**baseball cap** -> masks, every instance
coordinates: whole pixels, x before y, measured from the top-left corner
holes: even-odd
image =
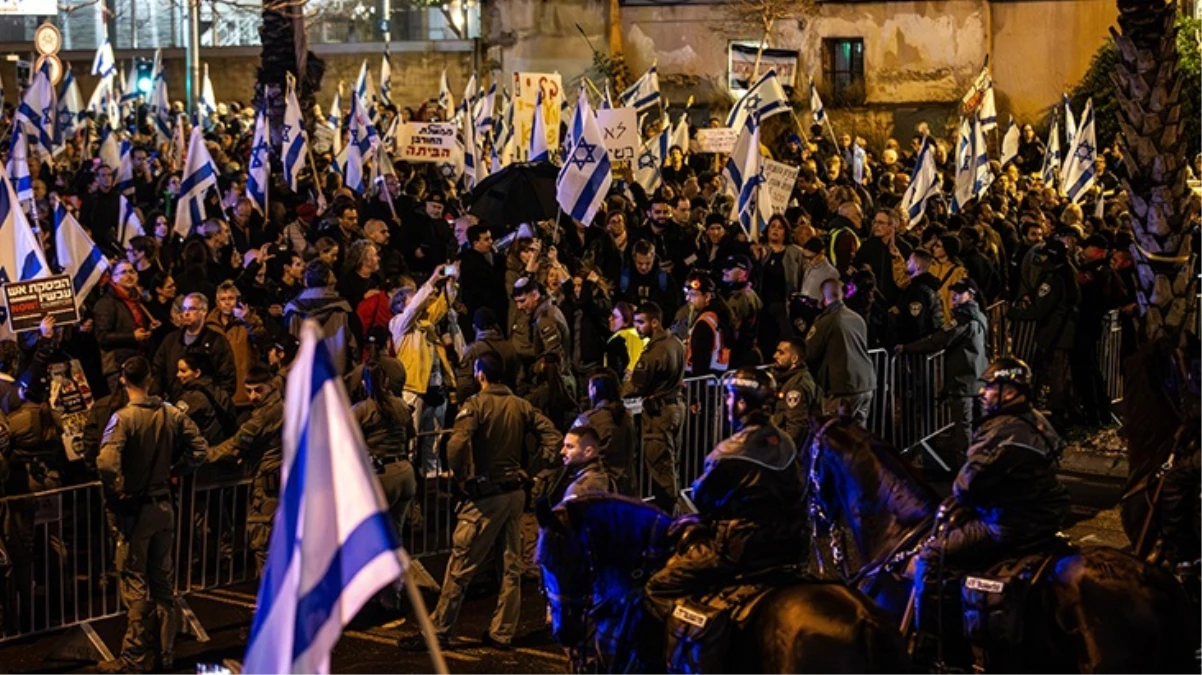
[[[980,297],[980,290],[976,283],[971,278],[964,278],[950,285],[950,290],[957,293],[971,292],[976,296]]]
[[[735,254],[728,257],[724,264],[723,269],[741,269],[745,271],[751,271],[751,260],[745,255],[739,254]]]

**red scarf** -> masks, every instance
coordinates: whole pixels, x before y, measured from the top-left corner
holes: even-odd
[[[149,328],[147,319],[139,298],[135,297],[131,297],[118,285],[110,281],[110,289],[116,299],[125,305],[133,317],[136,328],[148,329]]]

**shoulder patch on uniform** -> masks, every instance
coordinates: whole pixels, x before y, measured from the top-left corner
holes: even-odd
[[[800,390],[791,390],[786,393],[785,400],[788,408],[793,409],[799,406],[801,403],[802,396]]]
[[[914,317],[918,317],[922,313],[923,307],[921,302],[914,301],[909,304],[909,310],[910,314]]]
[[[1038,288],[1037,293],[1039,297],[1045,297],[1052,291],[1050,286],[1047,282],[1043,282]]]
[[[806,337],[807,340],[812,339],[816,333],[816,326],[812,326],[809,330]]]
[[[174,405],[179,410],[184,413],[189,413],[189,406],[186,401],[181,400]]]

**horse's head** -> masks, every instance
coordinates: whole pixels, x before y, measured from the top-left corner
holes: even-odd
[[[893,447],[848,420],[831,419],[824,424],[812,435],[809,447],[810,514],[818,525],[833,526],[841,522],[849,528],[863,557],[872,558],[902,530],[920,525],[933,513],[938,500],[934,492],[914,474],[910,466]]]
[[[671,519],[658,510],[637,500],[612,495],[598,494],[570,499],[553,508],[543,501],[536,509],[540,530],[537,558],[542,570],[544,589],[550,602],[553,637],[566,647],[578,646],[589,634],[588,623],[594,612],[608,603],[635,601],[640,594],[647,575],[659,567],[669,554],[665,534]]]

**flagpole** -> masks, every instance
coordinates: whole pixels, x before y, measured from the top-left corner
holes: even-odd
[[[413,575],[408,573],[413,563],[404,549],[400,549],[399,554],[404,572],[402,574],[409,599],[428,647],[434,671],[440,675],[447,675],[449,671],[427,609]]]

